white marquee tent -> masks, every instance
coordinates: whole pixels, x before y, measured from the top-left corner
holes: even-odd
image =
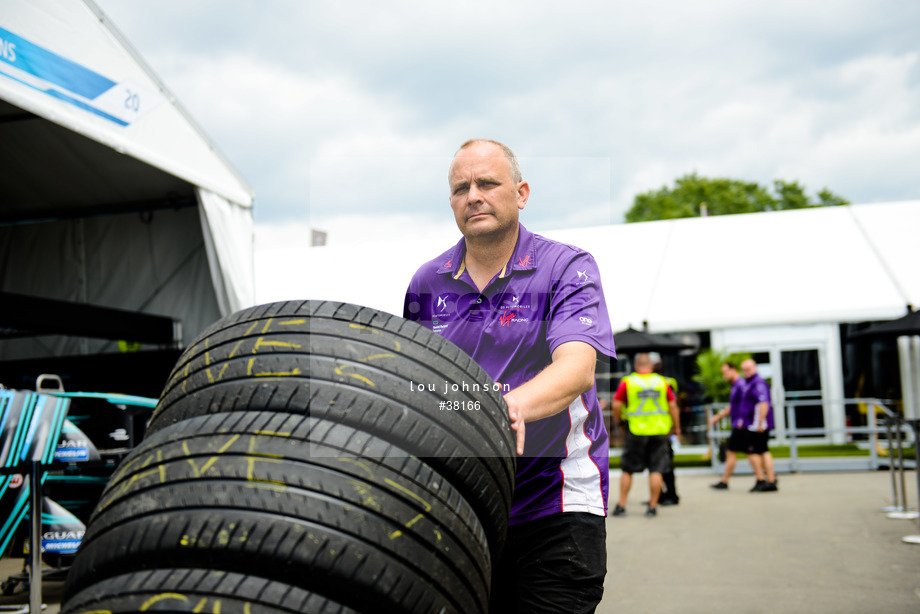
[[[187,343],[211,321],[254,302],[252,255],[252,191],[91,0],[4,0],[0,18],[0,337],[0,361],[117,351],[117,340],[177,346]],[[158,317],[173,325],[170,333],[154,335]]]
[[[920,305],[920,277],[915,270],[920,257],[920,200],[603,226],[536,232],[589,250],[599,263],[613,327],[617,330],[647,322],[650,332],[668,333],[770,325],[798,325],[831,322],[854,322],[892,319],[904,314],[906,304]],[[446,250],[459,236],[448,237],[335,246],[260,251],[256,256],[259,302],[297,298],[345,300],[401,315],[404,289],[418,265]],[[520,220],[527,226],[526,208]]]
[[[598,261],[614,331],[644,325],[654,333],[710,332],[713,348],[768,354],[776,403],[787,397],[782,378],[782,362],[797,352],[815,352],[822,398],[842,399],[844,395],[840,324],[887,320],[903,316],[908,305],[920,306],[920,200],[614,225],[540,232],[547,237],[588,249]],[[343,300],[401,315],[404,289],[418,265],[440,253],[460,237],[456,236],[373,244],[258,251],[256,255],[258,302],[305,298]],[[824,423],[833,428],[843,427],[843,410],[827,408]],[[916,379],[906,371],[901,381]],[[526,208],[521,221],[527,225]]]

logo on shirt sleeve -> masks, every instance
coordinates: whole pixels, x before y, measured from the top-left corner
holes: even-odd
[[[585,284],[589,282],[589,277],[586,270],[582,271],[576,271],[577,275],[577,279],[576,284],[581,285]]]

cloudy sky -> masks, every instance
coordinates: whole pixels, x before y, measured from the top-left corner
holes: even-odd
[[[522,220],[535,230],[621,222],[635,195],[670,183],[687,172],[770,184],[776,178],[800,181],[812,195],[825,186],[856,204],[920,198],[920,3],[901,0],[800,0],[588,1],[276,0],[95,0],[255,190],[257,231],[262,241],[302,240],[305,225],[328,229],[330,243],[341,244],[393,232],[427,232],[452,227],[445,177],[451,154],[468,137],[496,138],[517,151],[533,193]]]

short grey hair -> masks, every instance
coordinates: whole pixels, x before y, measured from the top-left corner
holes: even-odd
[[[454,158],[463,150],[475,144],[482,143],[489,143],[498,146],[501,150],[509,163],[512,180],[516,185],[523,181],[523,177],[520,165],[516,156],[512,150],[505,144],[495,140],[478,138],[468,140],[462,144],[454,154]]]

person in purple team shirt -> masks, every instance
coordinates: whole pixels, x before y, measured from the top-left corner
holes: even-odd
[[[407,289],[403,316],[432,329],[463,349],[495,380],[510,390],[504,396],[515,435],[518,460],[507,545],[493,573],[490,612],[594,612],[602,596],[606,565],[606,516],[609,478],[608,437],[597,398],[595,371],[598,354],[615,358],[613,336],[597,265],[590,254],[578,248],[546,239],[527,230],[518,220],[531,192],[514,154],[507,146],[496,141],[476,139],[464,143],[455,154],[449,170],[449,202],[462,237],[458,243],[418,269]]]
[[[755,473],[756,483],[750,492],[770,492],[778,490],[774,469],[773,457],[768,448],[769,433],[774,427],[773,409],[770,400],[770,389],[768,383],[757,373],[757,363],[752,359],[746,359],[740,364],[744,381],[744,389],[741,398],[741,415],[745,418],[744,426],[748,431],[748,458]]]
[[[731,424],[731,433],[726,445],[725,467],[721,480],[711,485],[713,489],[723,490],[728,489],[729,481],[736,467],[738,453],[747,453],[748,449],[749,432],[745,427],[745,420],[742,414],[742,405],[741,398],[744,392],[744,379],[740,376],[737,366],[730,361],[721,364],[722,377],[731,384],[730,400],[729,404],[710,418],[709,424],[714,425],[720,420],[729,415]]]

